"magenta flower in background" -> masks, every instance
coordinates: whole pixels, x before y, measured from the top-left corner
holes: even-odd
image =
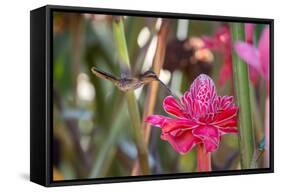
[[[237,117],[238,107],[233,102],[233,96],[224,96],[222,97],[217,95],[214,83],[210,77],[204,74],[200,74],[194,81],[191,86],[189,91],[186,91],[180,101],[177,101],[174,97],[170,96],[164,98],[163,107],[166,112],[174,116],[174,118],[158,115],[151,115],[146,118],[146,122],[147,122],[162,129],[161,138],[168,141],[176,151],[182,154],[189,152],[195,145],[203,143],[206,152],[213,152],[219,147],[221,136],[228,133],[238,133],[237,126]]]
[[[234,43],[234,47],[239,57],[245,61],[249,66],[254,68],[263,78],[266,82],[268,90],[269,88],[269,26],[265,27],[262,33],[258,43],[258,47],[256,47],[252,44],[245,42],[240,42],[242,41],[236,42]]]
[[[255,43],[254,42],[254,34],[255,24],[250,23],[246,23],[245,26],[245,39],[246,43],[251,44]],[[256,86],[258,82],[259,73],[258,73],[256,69],[251,66],[249,66],[249,70],[250,78],[254,86]]]
[[[219,82],[220,86],[224,85],[225,81],[232,77],[232,60],[231,45],[231,41],[230,30],[228,25],[224,25],[220,27],[219,27],[217,31],[215,32],[214,36],[210,37],[206,36],[202,37],[203,40],[205,44],[205,47],[218,52],[222,54],[223,56],[223,64],[220,71]]]
[[[245,26],[245,39],[247,43],[252,44],[253,44],[254,36],[254,34],[255,24],[250,23],[246,23]]]

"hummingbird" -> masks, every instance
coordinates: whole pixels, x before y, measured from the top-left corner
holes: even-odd
[[[108,73],[98,69],[94,67],[91,68],[92,73],[96,75],[97,77],[111,81],[114,85],[118,87],[120,90],[125,92],[130,90],[134,90],[142,86],[151,82],[156,81],[160,82],[162,86],[164,86],[169,93],[172,94],[171,90],[163,83],[153,71],[149,70],[135,77],[122,77],[120,78]]]

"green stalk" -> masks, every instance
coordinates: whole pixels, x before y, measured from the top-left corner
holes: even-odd
[[[239,132],[239,143],[240,147],[241,165],[242,169],[246,169],[253,168],[252,162],[254,155],[255,144],[254,137],[254,132],[252,126],[251,108],[249,82],[248,71],[248,67],[237,55],[234,50],[232,59],[233,63],[233,69],[234,87],[236,99],[239,107],[239,120],[238,124]],[[240,23],[231,23],[231,30],[232,42],[240,41],[244,41],[244,24]]]
[[[131,90],[126,92],[126,96],[128,107],[128,111],[130,115],[131,121],[131,126],[133,130],[134,135],[134,139],[137,147],[138,155],[139,160],[142,173],[142,174],[146,175],[150,173],[149,167],[148,156],[147,147],[144,138],[144,132],[141,126],[140,114],[136,98],[135,97],[134,92],[135,91]],[[121,70],[125,68],[126,72],[130,72],[131,70],[130,62],[127,47],[124,30],[124,27],[122,17],[115,17],[113,21],[113,32],[115,37],[116,45],[121,63]]]
[[[159,31],[157,35],[157,44],[155,53],[153,61],[153,70],[156,74],[158,77],[164,63],[164,59],[165,55],[167,40],[169,29],[169,21],[165,20],[163,20],[163,22]],[[144,136],[146,144],[150,143],[149,142],[150,137],[151,133],[151,126],[149,123],[145,123],[145,118],[150,115],[152,115],[155,107],[158,93],[159,83],[160,82],[152,82],[148,87],[148,92],[146,96],[146,99],[142,117],[143,118],[142,123],[142,128],[144,131]],[[131,173],[132,176],[138,175],[140,171],[139,170],[139,164],[136,160],[135,162]]]
[[[124,127],[120,126],[113,126],[110,132],[108,137],[105,139],[104,143],[98,153],[96,161],[94,166],[90,173],[90,178],[98,178],[103,176],[102,173],[104,168],[105,168],[108,161],[109,157],[112,152],[112,151],[116,150],[116,148],[115,146],[117,142],[117,138],[120,134],[121,130],[124,131],[126,131],[121,129]],[[118,122],[114,121],[114,125],[116,124],[120,124]],[[120,121],[120,117],[117,118],[119,122]],[[122,105],[120,108],[121,112],[122,110]]]
[[[255,95],[255,91],[253,85],[250,85],[250,94],[251,106],[251,110],[253,114],[253,127],[255,134],[255,140],[259,142],[260,141],[261,141],[263,137],[263,133],[264,129],[262,119],[263,119],[261,114],[260,109],[258,105],[258,102]]]

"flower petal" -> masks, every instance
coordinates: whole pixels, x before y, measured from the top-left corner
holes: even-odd
[[[218,110],[225,110],[229,108],[233,105],[233,100],[234,100],[233,96],[226,96],[220,97],[220,96],[218,97],[219,101],[218,106]]]
[[[218,147],[220,142],[220,135],[218,129],[212,126],[202,126],[197,128],[192,131],[193,135],[200,138],[202,141],[204,145],[207,152],[211,152],[215,151]]]
[[[249,70],[250,78],[254,86],[256,86],[258,82],[259,76],[259,75],[258,71],[254,68],[250,66]]]
[[[259,49],[260,56],[261,68],[262,68],[263,76],[268,83],[269,79],[269,28],[267,25],[263,31],[261,37],[259,41],[258,49]]]
[[[191,97],[190,92],[186,91],[181,99],[182,102],[185,108],[185,113],[186,111],[187,115],[191,115],[192,113],[192,111],[193,101]]]
[[[219,126],[224,123],[227,122],[227,121],[237,117],[238,107],[234,106],[230,108],[225,110],[222,110],[216,113],[212,123],[209,124],[213,125],[217,125]]]
[[[246,42],[251,44],[253,43],[253,39],[255,24],[250,23],[246,23],[245,26],[245,33],[246,39],[245,37]]]
[[[248,43],[237,41],[239,42],[234,43],[234,47],[238,56],[242,59],[249,65],[256,69],[257,71],[261,72],[261,65],[259,59],[259,52],[257,48],[256,48],[252,45]]]
[[[202,39],[204,43],[204,47],[207,48],[215,50],[218,49],[217,42],[216,44],[216,39],[212,37],[204,36],[203,35]]]
[[[145,122],[147,122],[153,125],[158,127],[162,127],[162,125],[165,120],[166,118],[167,120],[167,117],[159,115],[149,115],[151,116],[147,116],[145,120]]]
[[[237,124],[237,116],[236,116],[231,119],[215,125],[212,125],[217,128],[218,128],[218,129],[222,136],[223,133],[224,134],[231,133],[236,134],[238,133]]]
[[[152,116],[148,116],[145,120],[146,122],[150,123],[155,126],[160,127],[162,128],[162,132],[167,133],[178,129],[178,131],[183,130],[193,129],[197,127],[198,126],[196,123],[191,120],[187,119],[175,119],[162,116],[158,115],[150,115]]]
[[[223,59],[225,60],[220,70],[219,85],[222,86],[224,85],[227,80],[231,77],[232,73],[232,61],[230,60],[226,57]]]
[[[228,25],[222,25],[222,26],[218,28],[218,29],[213,36],[214,37],[209,37],[203,36],[202,39],[205,44],[205,48],[206,47],[213,50],[214,51],[218,51],[223,57],[223,63],[222,67],[220,71],[219,84],[221,86],[231,77],[232,73],[232,58],[230,30]]]
[[[202,101],[203,102],[207,102],[211,100],[215,97],[217,96],[215,86],[213,81],[209,76],[205,74],[201,74],[194,80],[190,87],[190,92],[193,99],[197,99]]]
[[[184,154],[190,151],[196,144],[197,143],[201,141],[197,138],[193,136],[192,132],[188,130],[189,131],[182,131],[181,133],[174,136],[170,134],[162,134],[161,138],[164,140],[167,140],[172,146],[175,150],[181,154]]]
[[[192,111],[195,116],[198,117],[206,114],[206,112],[210,111],[209,109],[210,105],[214,100],[217,97],[216,90],[213,80],[207,75],[203,74],[201,74],[194,80],[190,88],[190,94],[193,101],[193,111]]]
[[[178,102],[173,96],[168,96],[164,99],[163,103],[163,107],[166,112],[177,117],[185,117],[184,111],[182,107]]]
[[[221,135],[228,134],[236,134],[240,132],[238,131],[237,127],[225,127],[223,128],[219,128],[219,130],[221,134]]]
[[[237,116],[234,116],[234,117],[226,121],[216,124],[216,126],[221,127],[219,128],[230,127],[236,127],[237,125]]]

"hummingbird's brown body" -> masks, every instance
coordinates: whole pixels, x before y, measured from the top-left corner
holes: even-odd
[[[114,83],[120,90],[125,91],[136,89],[140,87],[145,83],[136,78],[121,78],[116,82]]]
[[[94,67],[91,68],[92,72],[97,76],[101,78],[109,80],[114,84],[121,90],[124,91],[133,90],[138,88],[145,84],[149,83],[153,81],[158,81],[171,93],[170,89],[161,81],[159,79],[156,74],[152,71],[148,71],[142,74],[137,77],[129,78],[130,77],[118,78],[110,74],[103,71],[99,70]]]

